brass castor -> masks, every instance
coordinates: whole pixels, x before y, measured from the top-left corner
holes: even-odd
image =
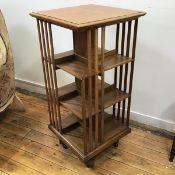
[[[87,160],[89,161],[85,162],[85,165],[89,168],[94,168],[95,164],[95,160],[94,159],[90,159],[92,160]]]
[[[67,145],[65,145],[60,139],[60,143],[64,149],[68,149]]]
[[[113,145],[114,147],[118,147],[119,143],[119,141],[115,142]]]

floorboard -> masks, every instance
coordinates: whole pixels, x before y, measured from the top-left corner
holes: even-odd
[[[57,175],[80,175],[84,174],[91,175],[136,175],[134,174],[143,175],[175,175],[175,162],[171,163],[168,160],[169,153],[172,142],[170,139],[150,133],[149,131],[145,131],[137,128],[132,128],[132,133],[120,140],[118,148],[111,147],[97,157],[96,164],[94,169],[89,169],[68,149],[66,150],[62,148],[54,134],[48,129],[48,123],[47,102],[42,99],[28,95],[17,93],[23,101],[26,108],[25,112],[10,111],[0,114],[0,175],[8,174],[11,175],[38,174]],[[61,110],[62,113],[67,113],[68,111],[62,107]]]
[[[0,175],[10,175],[6,173],[0,170]]]

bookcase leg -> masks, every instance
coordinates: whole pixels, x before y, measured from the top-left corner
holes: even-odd
[[[169,160],[171,162],[173,162],[175,155],[175,154],[174,154],[171,152]]]
[[[91,159],[86,162],[85,161],[85,165],[89,168],[94,168],[95,166],[95,158],[93,158]]]
[[[175,136],[174,138],[172,148],[170,154],[169,162],[170,161],[171,163],[174,159],[175,155]]]
[[[115,142],[113,145],[114,147],[118,147],[119,143],[119,141]]]
[[[67,145],[65,145],[60,139],[60,143],[64,149],[68,149]]]

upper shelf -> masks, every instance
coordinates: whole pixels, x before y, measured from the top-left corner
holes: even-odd
[[[82,80],[84,78],[88,77],[88,71],[87,60],[78,55],[76,55],[73,51],[70,51],[59,54],[56,54],[55,56],[56,64],[56,68],[61,69]],[[133,59],[131,58],[116,54],[114,49],[111,51],[105,53],[104,68],[105,71],[109,70],[116,67],[133,61]],[[101,63],[100,58],[100,54],[99,56],[99,74],[100,72]],[[93,76],[94,72],[94,71],[93,68],[91,73]]]
[[[146,14],[145,12],[137,11],[130,10],[112,7],[90,4],[88,5],[84,5],[72,7],[56,9],[49,10],[45,11],[35,12],[31,13],[31,16],[35,17],[41,20],[42,20],[70,29],[74,30],[78,30],[91,28],[101,27],[105,25],[109,25],[114,24],[119,22],[123,22],[129,20],[135,19]]]

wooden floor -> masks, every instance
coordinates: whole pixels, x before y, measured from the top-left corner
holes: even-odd
[[[69,149],[65,151],[59,143],[58,140],[54,135],[47,127],[48,122],[47,105],[46,101],[38,98],[22,94],[18,94],[24,102],[26,108],[26,112],[8,112],[1,114],[0,119],[0,175],[12,174],[13,175],[36,175],[40,174],[51,175],[93,175],[97,174],[108,175],[147,175],[151,174],[156,175],[175,175],[175,162],[171,164],[168,160],[168,157],[172,142],[171,140],[160,136],[157,136],[139,129],[133,128],[131,133],[120,141],[118,148],[111,147],[104,152],[97,158],[95,168],[93,169],[89,169],[74,156]],[[67,112],[62,108],[62,112]]]

